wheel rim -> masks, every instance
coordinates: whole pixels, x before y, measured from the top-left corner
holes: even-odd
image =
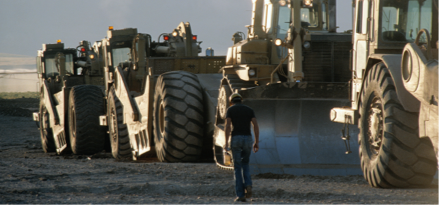
[[[380,98],[376,96],[373,96],[371,103],[369,105],[367,113],[367,119],[368,127],[367,125],[368,131],[367,129],[368,145],[368,149],[371,155],[371,158],[375,158],[378,154],[381,148],[383,137],[383,109],[382,102]]]
[[[48,115],[47,111],[44,106],[42,109],[42,114],[40,122],[40,127],[41,127],[44,138],[46,139],[48,134],[47,128],[46,121],[48,121]]]
[[[40,133],[42,145],[44,152],[50,152],[55,150],[52,150],[54,145],[53,146],[51,142],[48,138],[53,136],[48,136],[51,134],[49,129],[50,125],[49,119],[49,115],[45,106],[42,106],[40,112],[41,113],[39,121],[40,127]]]
[[[165,131],[165,122],[164,105],[163,100],[160,100],[159,111],[159,128],[160,133],[159,138],[161,138]]]
[[[227,99],[226,92],[224,87],[221,87],[219,95],[219,99],[218,104],[220,117],[223,119],[226,117],[227,103]]]

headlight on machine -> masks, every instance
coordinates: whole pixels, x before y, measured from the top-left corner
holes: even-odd
[[[176,30],[175,29],[172,33],[173,38],[174,37],[178,36],[178,31]]]
[[[278,39],[275,39],[274,44],[277,46],[281,46],[282,44],[282,40],[280,38],[276,38]]]
[[[90,59],[94,59],[95,55],[94,57],[94,54],[90,54],[89,57]]]
[[[310,49],[311,45],[310,42],[306,41],[303,43],[303,47],[306,49]]]
[[[303,3],[303,7],[313,7],[313,0],[303,0],[302,5]]]
[[[248,72],[249,76],[253,77],[256,76],[256,71],[253,69],[249,69]]]
[[[279,2],[280,6],[285,6],[287,2],[285,1],[287,0],[280,0]]]

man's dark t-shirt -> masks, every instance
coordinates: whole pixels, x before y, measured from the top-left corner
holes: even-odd
[[[228,108],[226,115],[226,118],[231,118],[232,123],[233,127],[232,136],[241,135],[251,135],[250,124],[251,126],[251,119],[256,117],[255,116],[254,111],[249,107],[240,103],[238,103]]]

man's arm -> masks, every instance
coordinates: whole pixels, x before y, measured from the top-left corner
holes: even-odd
[[[255,141],[253,146],[253,150],[255,154],[258,151],[259,147],[258,142],[259,144],[259,128],[256,118],[252,118],[251,121],[253,125],[253,128],[255,137]]]
[[[229,139],[231,132],[231,118],[226,118],[225,133],[225,147],[223,148],[227,149],[229,146]]]

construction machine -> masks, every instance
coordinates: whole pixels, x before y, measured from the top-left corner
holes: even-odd
[[[45,152],[55,152],[59,154],[71,151],[75,154],[92,154],[104,150],[106,130],[99,126],[99,116],[104,113],[103,78],[103,73],[99,68],[95,53],[91,49],[88,41],[81,41],[77,48],[64,48],[64,44],[59,40],[56,44],[43,44],[43,49],[38,51],[37,62],[37,67],[40,89],[40,105],[38,113],[33,113],[34,120],[39,122],[42,147]]]
[[[200,158],[203,149],[211,150],[211,137],[205,137],[213,134],[213,123],[207,119],[213,119],[217,96],[217,90],[221,77],[218,71],[225,61],[225,57],[215,56],[197,57],[201,51],[200,43],[192,32],[190,23],[182,23],[170,33],[161,34],[157,42],[151,40],[151,35],[139,33],[133,28],[115,30],[111,27],[107,32],[107,38],[95,44],[95,50],[99,53],[104,64],[107,105],[106,113],[100,117],[101,126],[108,126],[113,156],[117,159],[132,159],[137,160],[139,157],[155,153],[160,161],[171,162],[196,161]]]
[[[338,123],[358,125],[359,131],[358,139],[359,145],[359,154],[364,177],[371,186],[384,188],[393,187],[406,187],[430,184],[437,170],[438,148],[438,112],[437,108],[438,96],[438,0],[402,0],[398,1],[384,0],[360,0],[355,2],[355,14],[352,57],[352,74],[350,98],[351,102],[351,107],[333,108],[330,113],[330,119]]]
[[[247,40],[239,31],[233,36],[234,44],[228,51],[225,66],[221,68],[223,76],[220,87],[216,115],[213,151],[217,165],[225,169],[233,169],[232,157],[226,156],[234,153],[224,151],[225,140],[224,125],[227,109],[229,105],[228,98],[233,92],[243,95],[243,103],[254,109],[260,130],[259,152],[252,154],[250,161],[253,174],[266,173],[304,175],[344,175],[361,173],[358,159],[338,152],[339,148],[345,148],[345,144],[339,142],[340,130],[329,120],[320,116],[328,112],[332,107],[348,105],[348,81],[350,80],[349,59],[352,35],[348,32],[336,33],[336,9],[335,0],[253,0],[252,21],[248,29]],[[355,128],[347,131],[351,134],[356,133]]]

